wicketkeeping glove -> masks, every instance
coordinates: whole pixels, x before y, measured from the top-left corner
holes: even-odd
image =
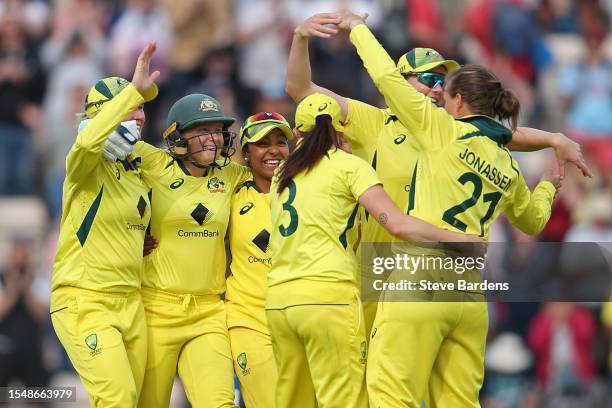
[[[112,162],[119,160],[124,160],[133,151],[134,145],[139,139],[140,134],[135,120],[123,122],[110,134],[105,143],[102,152],[103,156],[108,160]],[[87,125],[90,119],[84,119],[79,125],[78,131],[81,132]]]

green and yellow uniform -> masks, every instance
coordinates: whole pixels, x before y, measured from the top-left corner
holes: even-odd
[[[332,147],[310,172],[298,174],[281,194],[277,193],[277,180],[273,180],[270,197],[272,218],[270,249],[272,254],[272,268],[269,274],[266,308],[278,371],[276,402],[279,407],[311,407],[317,405],[327,407],[357,407],[368,406],[364,385],[364,372],[367,346],[357,283],[355,256],[347,240],[346,232],[354,222],[358,206],[358,199],[366,190],[380,182],[371,166],[363,160]]]
[[[150,196],[152,207],[150,233],[159,239],[159,246],[145,258],[142,293],[147,318],[148,340],[148,357],[142,394],[139,403],[141,407],[168,406],[173,382],[177,369],[192,406],[209,407],[234,406],[233,369],[226,320],[225,306],[220,296],[226,289],[225,280],[226,258],[224,242],[230,214],[230,202],[233,190],[249,175],[248,168],[232,163],[222,168],[210,168],[204,177],[192,176],[182,162],[173,158],[165,151],[139,141],[132,155],[140,160],[144,180],[151,189]]]
[[[229,241],[232,255],[231,274],[227,280],[226,305],[228,326],[235,371],[241,384],[241,391],[248,408],[267,407],[274,407],[274,395],[277,374],[270,335],[265,314],[265,302],[267,290],[267,276],[271,266],[271,259],[268,249],[271,227],[271,220],[269,194],[261,192],[254,181],[250,180],[238,188],[232,198],[229,231]]]
[[[351,39],[376,85],[384,96],[389,106],[417,141],[420,155],[413,174],[406,212],[439,227],[481,236],[486,243],[490,225],[503,210],[511,223],[527,233],[538,234],[548,221],[555,188],[550,182],[541,182],[532,195],[516,163],[504,145],[511,139],[511,131],[486,116],[474,115],[456,120],[443,109],[436,106],[406,83],[387,54],[364,24],[352,29]],[[482,302],[440,303],[394,302],[380,303],[374,325],[368,369],[368,388],[371,406],[399,406],[420,407],[424,398],[428,400],[428,407],[478,407],[478,392],[483,382],[485,341],[488,323],[486,303]],[[408,252],[417,255],[423,251],[414,248]],[[399,358],[408,350],[411,358]],[[472,299],[474,294],[466,294],[466,299]],[[406,332],[414,334],[408,337],[404,336]]]
[[[362,102],[347,98],[348,107],[344,132],[353,149],[353,154],[363,159],[372,165],[382,183],[385,191],[399,208],[406,208],[412,173],[418,157],[417,143],[415,139],[389,109],[381,109]],[[361,265],[363,243],[389,243],[397,240],[361,207],[361,239],[357,254],[358,266]],[[377,303],[365,291],[363,304],[366,333],[370,334],[376,311]],[[359,276],[367,281],[360,284],[362,288],[371,286],[370,281],[372,274],[363,274],[359,266]],[[390,254],[377,253],[377,256],[385,256]],[[388,247],[380,246],[379,251]]]
[[[101,152],[107,137],[127,115],[145,101],[139,92],[125,81],[123,90],[110,99],[99,112],[79,134],[67,157],[67,173],[63,191],[63,210],[60,227],[60,235],[52,278],[51,317],[54,328],[71,361],[82,380],[88,393],[92,406],[117,407],[135,406],[141,389],[146,359],[146,332],[143,307],[140,294],[143,244],[145,231],[151,215],[151,206],[141,172],[136,163],[127,161],[112,163],[105,160]]]

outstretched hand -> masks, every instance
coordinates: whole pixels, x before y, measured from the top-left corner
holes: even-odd
[[[592,174],[586,162],[582,153],[580,144],[570,139],[562,134],[560,140],[554,148],[558,168],[557,170],[562,181],[565,176],[565,163],[573,163],[582,173],[584,177],[592,177]]]
[[[364,24],[368,16],[368,13],[363,13],[362,16],[349,11],[344,12],[340,13],[341,19],[340,23],[338,24],[338,28],[345,31],[349,31],[357,25],[360,24]]]
[[[132,79],[132,83],[137,90],[142,94],[146,93],[155,83],[156,79],[160,76],[160,72],[157,70],[149,74],[150,64],[156,49],[156,42],[149,42],[141,52],[138,58]]]
[[[338,33],[338,29],[334,26],[340,23],[342,17],[337,13],[320,13],[312,16],[305,20],[296,27],[294,33],[304,38],[318,37],[323,38],[328,38]]]

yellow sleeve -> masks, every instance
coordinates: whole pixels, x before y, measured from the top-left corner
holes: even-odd
[[[354,198],[358,201],[361,195],[367,190],[375,185],[382,184],[377,175],[374,169],[363,160],[354,156],[348,156],[350,162],[346,165],[345,181],[351,192]]]
[[[126,115],[133,111],[135,108],[144,103],[144,99],[132,84],[129,85],[108,102],[104,104],[101,110],[78,135],[74,144],[68,154],[66,161],[67,178],[74,182],[87,179],[95,168],[105,160],[101,154],[105,141],[112,131],[117,128]]]
[[[518,183],[514,190],[514,195],[505,209],[506,214],[510,223],[525,233],[532,235],[537,235],[543,230],[551,215],[551,208],[554,198],[556,190],[553,184],[547,181],[540,182],[531,193],[521,173],[516,183]]]
[[[362,102],[348,98],[346,98],[348,109],[346,119],[344,126],[344,133],[352,147],[353,154],[367,161],[371,161],[375,151],[381,131],[385,125],[386,121],[389,120],[389,116],[384,110]]]
[[[363,62],[370,76],[380,92],[384,97],[387,104],[405,127],[414,135],[421,150],[436,150],[448,144],[461,135],[455,120],[445,109],[437,107],[430,99],[417,91],[402,77],[393,61],[365,24],[361,24],[353,28],[350,34],[350,38]]]
[[[602,310],[602,323],[603,323],[605,327],[612,327],[612,302],[606,302],[603,307]]]
[[[164,150],[139,140],[135,145],[131,156],[140,157],[141,161],[139,165],[143,170],[150,172],[156,169],[163,169],[173,157]]]

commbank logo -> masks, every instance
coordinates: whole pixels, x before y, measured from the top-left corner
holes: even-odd
[[[192,217],[200,226],[211,219],[213,215],[211,211],[201,203],[198,203],[195,208],[192,212],[191,215]]]

